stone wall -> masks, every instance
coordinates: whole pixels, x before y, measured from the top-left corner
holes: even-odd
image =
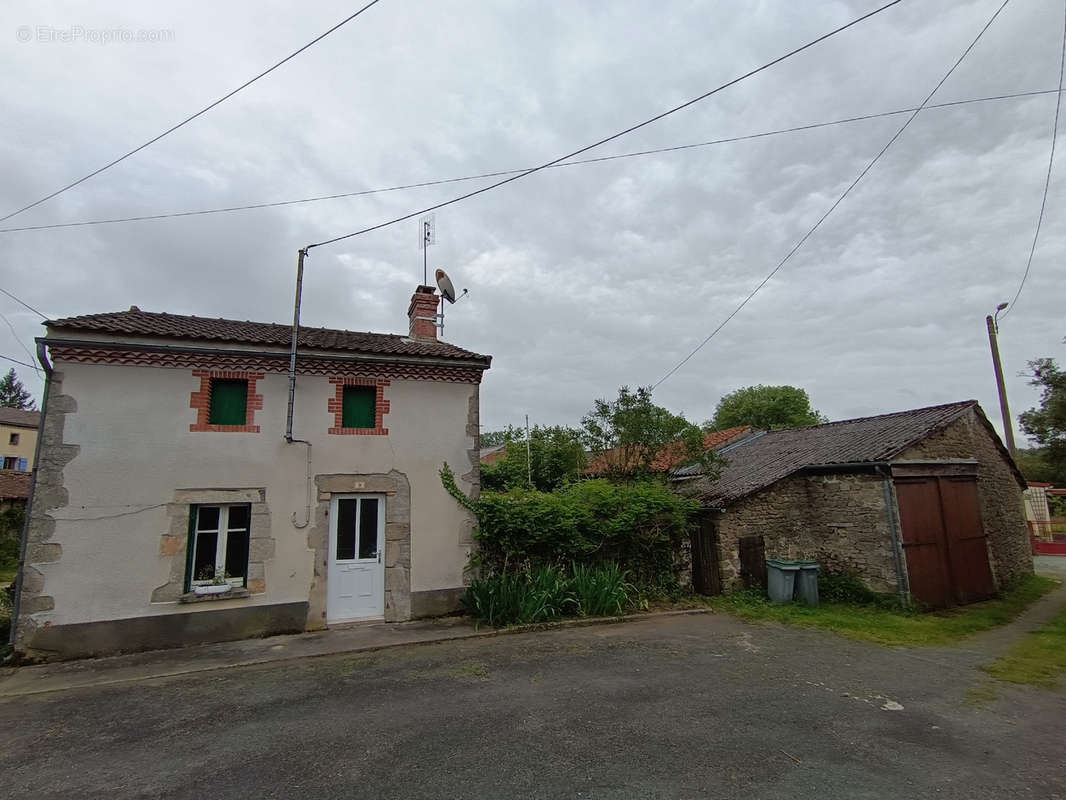
[[[988,542],[993,575],[999,588],[1003,588],[1018,578],[1033,572],[1031,549],[1023,502],[1022,489],[1006,453],[999,444],[994,432],[978,410],[974,409],[942,430],[931,435],[899,456],[896,460],[945,459],[975,459],[979,462],[977,479],[982,520]]]
[[[874,472],[794,475],[733,505],[721,516],[718,526],[719,559],[724,587],[733,588],[739,584],[740,567],[738,539],[743,536],[763,535],[767,558],[811,559],[819,561],[827,571],[852,573],[861,577],[874,591],[893,592],[897,591],[897,574],[892,535],[884,502],[883,478]]]

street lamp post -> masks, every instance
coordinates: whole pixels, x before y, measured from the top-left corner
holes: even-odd
[[[998,305],[994,316],[989,314],[986,319],[990,346],[995,374],[1007,448],[1012,456],[1016,453],[1013,429],[1007,399],[997,338],[998,330],[998,314],[1007,308],[1008,303],[1004,302]]]

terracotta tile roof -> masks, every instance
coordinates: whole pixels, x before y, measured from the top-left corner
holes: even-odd
[[[24,499],[28,497],[31,478],[31,473],[8,470],[0,470],[0,500],[15,499]]]
[[[946,426],[973,408],[984,418],[976,400],[965,401],[870,417],[839,421],[806,428],[779,430],[757,434],[722,452],[727,464],[718,480],[701,487],[700,496],[709,504],[721,506],[760,490],[806,467],[834,464],[875,462],[888,460],[935,431]],[[686,467],[675,472],[675,477],[699,477],[699,467]]]
[[[199,317],[156,312],[145,312],[135,308],[127,311],[86,315],[49,321],[44,324],[52,331],[67,333],[81,331],[139,337],[154,337],[226,343],[250,344],[288,348],[291,343],[291,325]],[[407,336],[300,326],[298,342],[300,348],[372,354],[471,360],[479,360],[488,365],[492,358],[442,342],[411,341]]]
[[[492,464],[506,457],[506,444],[501,444],[481,450],[480,462],[484,465]]]
[[[713,449],[717,450],[741,439],[753,433],[754,429],[749,426],[741,426],[719,431],[708,432],[704,439],[704,445],[708,450]],[[674,442],[663,449],[652,463],[653,470],[666,473],[684,463],[685,457],[684,448],[682,442]],[[612,449],[599,457],[591,460],[585,474],[594,475],[600,474],[606,470],[606,465],[619,456],[619,449]]]
[[[0,424],[7,425],[30,428],[38,428],[40,420],[40,412],[9,408],[0,407]]]

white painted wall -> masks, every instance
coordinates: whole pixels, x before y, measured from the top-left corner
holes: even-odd
[[[56,362],[54,366],[63,376],[63,393],[74,398],[78,410],[66,416],[64,442],[80,446],[80,452],[63,470],[70,504],[51,513],[58,523],[52,541],[63,546],[60,561],[37,566],[45,576],[44,594],[55,598],[55,611],[36,615],[40,623],[61,624],[179,612],[217,610],[228,606],[308,600],[313,555],[307,546],[307,529],[298,529],[290,522],[293,513],[303,522],[306,512],[306,446],[284,442],[288,376],[270,373],[256,385],[265,407],[255,414],[261,433],[189,432],[197,412],[190,407],[190,394],[199,390],[201,381],[189,370]],[[446,460],[459,476],[470,470],[468,452],[474,442],[466,434],[469,401],[477,387],[459,383],[395,380],[384,390],[391,410],[383,417],[388,436],[328,435],[334,419],[326,404],[336,391],[325,376],[299,376],[293,436],[312,441],[312,474],[404,472],[411,484],[412,592],[460,586],[469,549],[460,542],[470,531],[466,515],[441,486],[438,470]],[[265,487],[277,553],[266,565],[266,593],[249,599],[187,605],[150,603],[151,592],[168,581],[170,559],[160,556],[160,537],[170,529],[164,506],[118,517],[111,516],[171,502],[175,489],[242,488]]]

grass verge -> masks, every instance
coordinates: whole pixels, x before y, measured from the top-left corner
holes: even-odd
[[[833,631],[855,639],[896,646],[929,646],[951,644],[971,635],[1009,622],[1035,601],[1056,586],[1059,582],[1033,574],[1017,582],[996,599],[943,612],[925,613],[867,605],[829,602],[815,608],[799,605],[772,606],[762,595],[751,592],[741,592],[709,599],[708,603],[713,609],[751,620],[767,620]]]
[[[981,669],[998,680],[1012,683],[1032,685],[1052,690],[1059,686],[1061,677],[1066,671],[1066,607],[1044,626],[1030,633],[1002,657]]]

